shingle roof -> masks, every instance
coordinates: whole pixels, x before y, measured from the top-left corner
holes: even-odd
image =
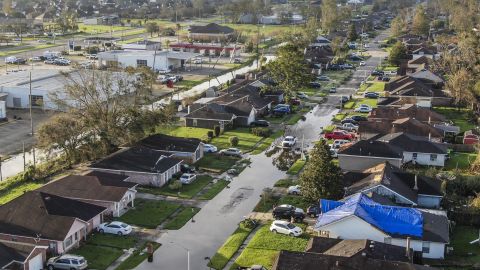
[[[147,137],[138,142],[139,145],[155,150],[159,150],[169,152],[188,152],[192,153],[195,152],[201,143],[200,139],[194,138],[187,138],[171,136],[163,134],[155,134]]]
[[[224,121],[230,121],[234,119],[235,115],[226,111],[225,106],[213,103],[210,103],[186,115],[185,118],[198,119],[206,119]]]
[[[407,133],[413,135],[425,137],[438,138],[443,138],[443,134],[434,127],[425,123],[419,121],[410,117],[406,118],[402,118],[391,121],[363,121],[359,123],[358,134],[385,134],[401,132]]]
[[[379,107],[374,109],[368,116],[369,119],[384,119],[393,120],[397,119],[410,117],[422,122],[429,122],[435,123],[440,122],[444,122],[447,120],[446,117],[429,109],[416,106],[412,104],[406,104],[399,108],[393,107]]]
[[[401,76],[391,81],[385,85],[385,90],[391,94],[389,95],[409,96],[432,97],[443,97],[445,96],[442,91],[433,88],[428,85],[424,84],[421,80],[411,76]]]
[[[79,201],[37,191],[30,191],[4,205],[0,206],[0,233],[33,237],[38,237],[63,241],[77,218],[84,221],[88,221],[106,210],[107,208]]]
[[[370,139],[372,140],[361,140],[350,146],[351,147],[341,149],[338,154],[350,155],[365,156],[371,156],[378,157],[391,158],[402,159],[403,155],[402,150],[387,143]]]
[[[85,175],[90,176],[95,176],[99,180],[100,184],[104,186],[123,187],[132,188],[139,184],[131,182],[124,181],[130,177],[128,175],[116,174],[98,171],[92,171]]]
[[[132,171],[150,173],[162,173],[171,168],[182,161],[178,159],[172,158],[170,153],[166,152],[153,150],[143,147],[138,146],[130,148],[123,149],[89,166],[92,168],[104,169],[122,171]]]
[[[20,262],[24,262],[26,258],[26,257],[18,252],[14,249],[7,246],[1,243],[0,244],[0,269],[4,269],[5,266],[13,262],[14,261]]]
[[[447,145],[433,142],[430,141],[426,138],[408,134],[401,132],[395,133],[390,133],[376,139],[378,141],[385,142],[400,148],[404,151],[411,152],[427,153],[446,154],[447,152]]]
[[[202,33],[209,34],[219,34],[217,33],[225,34],[229,34],[234,32],[234,29],[227,26],[217,25],[219,24],[214,23],[210,23],[208,24],[203,26],[199,25],[194,25],[190,26],[190,30],[189,28],[190,33],[195,33],[204,34]]]
[[[82,199],[103,201],[118,202],[123,198],[130,188],[124,187],[106,186],[102,185],[98,178],[94,176],[70,175],[55,181],[53,181],[43,186],[38,190],[46,193],[73,199]]]

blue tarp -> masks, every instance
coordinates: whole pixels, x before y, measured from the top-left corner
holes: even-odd
[[[422,237],[423,233],[423,217],[420,211],[412,208],[382,205],[375,202],[365,195],[360,193],[349,198],[343,202],[327,200],[320,200],[320,205],[322,212],[317,221],[315,228],[318,230],[323,226],[339,220],[348,216],[354,215],[360,218],[388,234],[393,235],[402,235],[407,236]]]

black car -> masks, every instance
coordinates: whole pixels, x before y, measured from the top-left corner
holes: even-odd
[[[364,97],[367,98],[377,99],[379,96],[379,94],[374,92],[368,92],[364,94]]]
[[[303,210],[294,206],[290,205],[281,205],[276,207],[275,207],[272,214],[275,219],[287,219],[291,220],[292,216],[296,223],[297,222],[302,222],[305,217],[305,214]]]
[[[184,173],[194,173],[196,171],[194,167],[187,164],[181,164],[181,172]]]
[[[307,209],[307,215],[311,217],[318,217],[321,211],[320,207],[317,205],[310,205]]]
[[[370,74],[373,76],[383,76],[384,74],[384,72],[383,71],[375,70]]]
[[[359,125],[357,124],[359,123],[351,118],[347,118],[343,120],[342,119],[341,124],[351,123],[355,125]]]
[[[385,82],[389,82],[390,80],[390,78],[385,76],[384,77],[383,76],[381,80]]]
[[[348,96],[342,96],[341,98],[341,102],[344,103],[348,102],[350,99]]]
[[[260,127],[267,127],[269,126],[269,122],[265,120],[256,120],[250,123],[251,126]]]
[[[353,120],[358,122],[363,121],[367,121],[368,119],[364,116],[359,115],[355,115],[350,117],[352,120],[353,118]]]
[[[310,87],[315,88],[321,88],[321,84],[318,82],[314,82],[316,81],[312,82],[309,83]]]

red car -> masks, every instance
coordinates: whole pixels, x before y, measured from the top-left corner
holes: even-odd
[[[337,140],[335,139],[351,140],[355,138],[355,135],[351,133],[349,133],[345,131],[332,131],[334,132],[329,132],[324,135],[325,139],[332,139]]]

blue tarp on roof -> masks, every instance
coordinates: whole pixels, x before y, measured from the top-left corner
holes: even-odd
[[[390,235],[402,235],[407,236],[422,237],[423,233],[423,217],[420,211],[412,208],[382,205],[375,202],[365,195],[360,193],[351,197],[343,202],[327,200],[320,200],[321,213],[314,228],[318,230],[323,226],[339,220],[349,216],[354,215]]]

